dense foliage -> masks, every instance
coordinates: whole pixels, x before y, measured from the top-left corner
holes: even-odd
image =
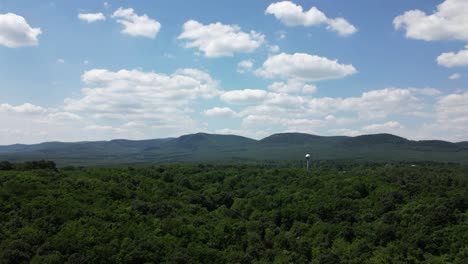
[[[276,168],[256,166],[208,165],[170,165],[139,168],[73,168],[17,169],[4,163],[5,169],[0,171],[0,263],[432,263],[465,263],[468,258],[468,169],[457,165],[437,164],[338,165],[324,164],[314,166],[309,173],[299,168]]]

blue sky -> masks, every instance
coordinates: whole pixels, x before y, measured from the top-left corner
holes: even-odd
[[[360,0],[270,1],[178,1],[42,1],[2,0],[0,5],[0,119],[6,125],[0,128],[0,144],[54,141],[106,140],[116,138],[140,139],[173,136],[201,131],[213,133],[236,134],[259,138],[278,132],[295,131],[324,135],[355,135],[387,132],[414,139],[468,140],[468,47],[468,20],[465,15],[468,11],[468,4],[465,0],[391,1]]]

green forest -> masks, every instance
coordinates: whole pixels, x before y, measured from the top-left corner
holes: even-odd
[[[133,167],[94,168],[88,167],[68,167],[56,168],[53,162],[42,161],[17,164],[0,162],[0,263],[334,263],[468,263],[468,168],[462,165],[438,163],[379,163],[353,164],[325,162],[315,162],[308,172],[299,166],[212,164],[175,164]]]

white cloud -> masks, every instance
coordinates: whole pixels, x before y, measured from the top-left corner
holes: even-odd
[[[421,94],[427,96],[437,96],[443,93],[440,90],[433,88],[428,87],[424,88],[418,88],[411,87],[411,88],[407,89],[413,93],[417,94]]]
[[[302,6],[296,4],[290,1],[282,1],[280,2],[273,3],[268,6],[264,13],[274,15],[278,19],[284,24],[288,26],[314,26],[322,24],[327,24],[327,29],[335,31],[340,35],[345,36],[353,34],[358,31],[353,25],[343,18],[336,18],[332,19],[327,17],[324,13],[315,7],[311,7],[307,12],[303,10]]]
[[[461,78],[461,74],[457,73],[455,73],[449,76],[450,81],[451,80],[455,80]]]
[[[103,6],[107,9],[111,6],[107,1],[103,3]]]
[[[293,54],[280,53],[280,54],[271,56],[264,62],[262,67],[256,70],[256,74],[263,77],[270,78],[281,77],[279,78],[293,79],[307,81],[318,81],[323,80],[344,78],[345,77],[357,73],[357,71],[352,64],[341,64],[336,60],[331,60],[327,58],[304,53],[297,53]]]
[[[146,72],[139,70],[129,70],[111,71],[104,69],[96,69],[85,72],[82,76],[82,81],[88,86],[82,90],[82,96],[74,99],[68,98],[64,101],[64,111],[78,114],[91,122],[91,125],[110,126],[118,130],[100,130],[106,135],[127,135],[131,131],[130,135],[137,136],[165,136],[196,131],[200,129],[199,123],[189,115],[195,111],[191,108],[195,101],[212,98],[219,94],[218,82],[212,79],[208,73],[195,69],[181,69],[170,75],[152,72]],[[134,131],[124,125],[130,122],[141,122],[145,127]],[[131,134],[136,131],[140,134]]]
[[[124,34],[129,35],[134,37],[138,36],[150,38],[154,39],[160,30],[161,24],[157,21],[148,17],[146,14],[140,16],[136,14],[133,8],[124,9],[121,7],[113,13],[112,17],[117,19],[117,22],[123,25],[124,27],[121,32]]]
[[[65,62],[65,60],[61,58],[57,59],[56,62],[60,64],[64,64]]]
[[[211,117],[233,117],[237,116],[237,113],[231,109],[227,107],[216,107],[203,111],[204,115]]]
[[[364,119],[378,119],[385,118],[392,114],[407,113],[421,108],[422,106],[419,100],[414,96],[410,90],[406,89],[390,88],[379,90],[374,90],[363,93],[360,97],[334,98],[325,97],[321,98],[312,98],[309,102],[310,111],[317,114],[343,112],[354,112],[358,114],[359,118]]]
[[[254,61],[252,60],[242,60],[244,61],[240,61],[237,66],[237,72],[241,73],[245,73],[251,71],[254,65]]]
[[[363,127],[362,130],[368,132],[380,132],[378,133],[387,132],[393,132],[399,129],[403,128],[403,127],[399,122],[393,121],[389,121],[382,124],[374,124],[368,125]]]
[[[335,129],[331,129],[330,131],[333,135],[342,136],[348,136],[353,137],[358,136],[362,134],[362,132],[357,130],[345,128],[339,128]]]
[[[280,51],[280,47],[277,45],[269,45],[268,47],[270,52],[272,53],[276,53]]]
[[[25,104],[15,106],[8,104],[0,104],[0,112],[9,112],[25,114],[37,114],[46,112],[46,109],[42,107],[34,105],[29,103],[25,103]]]
[[[340,36],[346,36],[354,34],[357,30],[353,25],[343,18],[336,18],[334,19],[328,19],[328,24],[327,29],[337,32]]]
[[[283,40],[286,39],[286,32],[281,30],[282,31],[278,31],[277,30],[276,35],[279,40]]]
[[[468,92],[463,92],[465,93],[447,95],[441,98],[437,103],[436,107],[439,118],[446,121],[450,120],[455,121],[456,119],[463,118],[468,119]],[[468,123],[465,123],[465,126],[468,126]]]
[[[305,83],[305,82],[299,80],[293,79],[291,79],[286,82],[275,82],[268,86],[269,89],[276,92],[281,93],[312,93],[316,92],[317,88],[315,85]]]
[[[83,119],[78,115],[73,113],[67,112],[55,112],[47,115],[48,118],[59,121],[80,121]]]
[[[79,13],[78,16],[79,19],[85,21],[89,23],[91,23],[99,21],[105,21],[106,19],[106,18],[103,13]]]
[[[463,93],[451,94],[442,97],[436,102],[435,108],[434,121],[431,122],[422,127],[423,133],[426,137],[443,138],[455,141],[467,140],[468,126],[468,109],[467,105],[468,99],[468,91]]]
[[[452,52],[444,53],[437,57],[437,63],[442,66],[450,68],[454,67],[467,66],[468,64],[468,46],[465,46],[465,49],[460,51],[457,53]]]
[[[246,89],[244,90],[237,90],[229,91],[225,92],[220,96],[221,100],[230,104],[247,104],[264,101],[268,95],[267,91],[255,89]]]
[[[37,46],[39,41],[38,37],[42,32],[40,28],[32,28],[23,17],[12,13],[8,13],[4,14],[0,14],[0,44],[10,48],[16,48],[26,46]]]
[[[444,2],[437,6],[437,10],[433,14],[429,15],[420,10],[411,10],[406,12],[402,15],[396,17],[393,22],[395,29],[401,29],[406,30],[406,37],[416,39],[428,41],[445,40],[459,40],[468,41],[468,16],[466,15],[468,12],[468,1],[464,0],[445,0]]]
[[[233,135],[238,135],[255,139],[259,139],[264,138],[272,134],[273,133],[262,130],[256,130],[240,129],[225,128],[221,129],[217,129],[212,132],[218,134]]]
[[[198,48],[207,57],[213,58],[220,57],[233,56],[234,53],[251,53],[261,46],[265,42],[265,37],[263,34],[252,31],[248,33],[241,31],[240,27],[236,25],[226,25],[218,22],[212,24],[204,25],[197,21],[193,20],[188,20],[183,26],[183,32],[179,35],[178,39],[186,40],[185,47],[188,48]]]

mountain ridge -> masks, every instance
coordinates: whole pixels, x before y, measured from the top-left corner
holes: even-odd
[[[399,160],[414,161],[430,161],[468,163],[468,145],[466,141],[457,143],[439,140],[421,140],[417,141],[390,134],[372,134],[353,137],[345,136],[323,136],[293,132],[274,134],[259,140],[237,135],[232,135],[200,133],[183,135],[175,138],[169,138],[138,140],[117,139],[105,141],[59,142],[45,142],[37,144],[17,144],[0,146],[0,160],[19,161],[43,159],[53,160],[62,165],[110,165],[114,164],[175,162],[236,161],[289,160],[297,160],[302,159],[305,153],[310,153],[314,159],[321,160],[385,161],[395,161]]]

